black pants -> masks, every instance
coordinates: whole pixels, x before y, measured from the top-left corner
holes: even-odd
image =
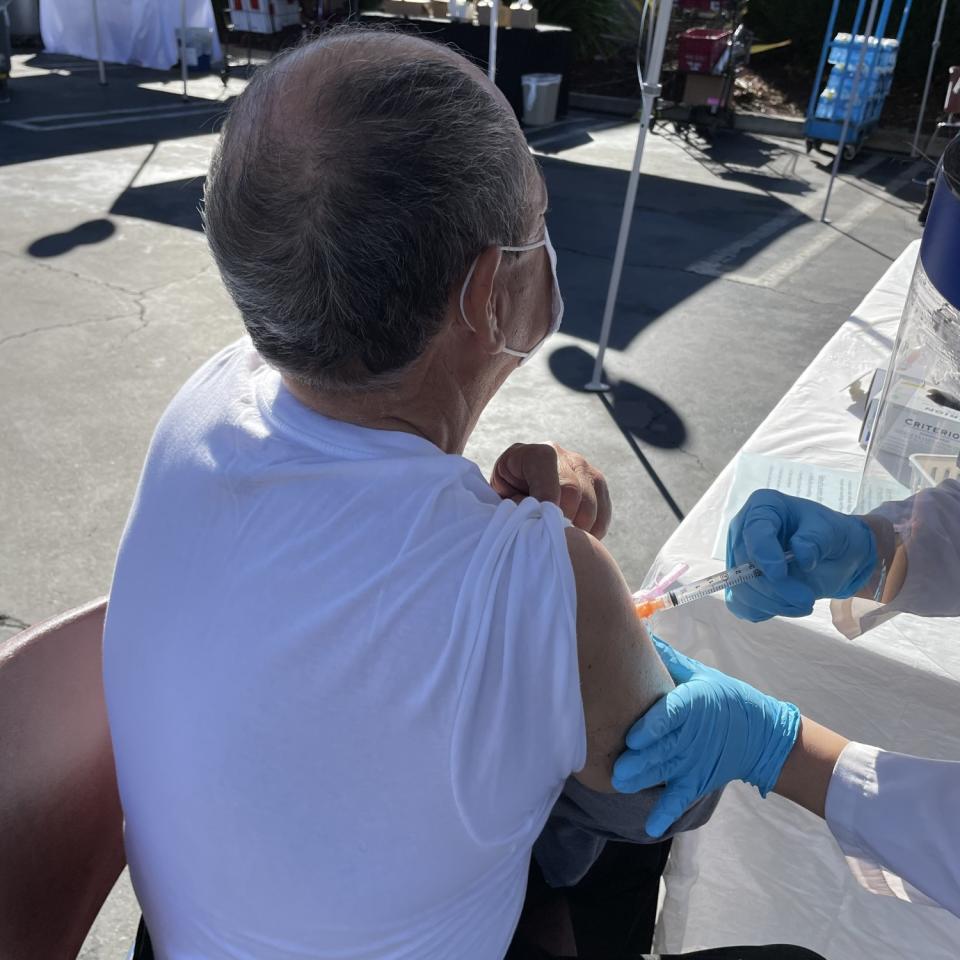
[[[679,955],[671,954],[645,954],[641,959],[633,956],[623,957],[607,955],[601,956],[580,954],[576,960],[824,960],[820,955],[800,947],[785,945],[759,945],[761,946],[723,947]],[[521,951],[512,949],[505,960],[574,960],[574,958],[564,958],[556,957],[528,946]]]
[[[531,859],[523,916],[513,946],[523,957],[522,946],[531,915],[535,917],[547,901],[563,901],[579,955],[600,958],[609,957],[613,960],[640,958],[650,950],[654,931],[660,879],[666,865],[671,842],[645,845],[608,841],[597,859],[586,874],[576,885],[556,890],[547,885],[535,858]]]
[[[608,841],[600,857],[576,886],[557,891],[548,887],[534,859],[531,863],[523,917],[537,911],[548,898],[562,897],[567,903],[578,960],[681,960],[679,955],[650,955],[656,912],[660,879],[669,854],[670,842],[647,845]],[[683,960],[825,960],[820,955],[800,947],[784,945],[715,948],[682,955]],[[526,938],[523,919],[505,960],[564,960],[563,956],[546,952]]]

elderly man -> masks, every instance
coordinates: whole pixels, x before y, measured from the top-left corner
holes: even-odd
[[[347,31],[301,46],[260,70],[233,108],[207,182],[205,214],[209,244],[250,335],[210,359],[183,387],[158,425],[119,553],[105,634],[105,681],[133,881],[159,958],[498,960],[509,950],[525,893],[532,849],[571,773],[579,784],[581,810],[610,789],[611,766],[629,725],[673,684],[636,617],[624,578],[599,541],[610,515],[602,479],[578,457],[547,447],[511,447],[488,482],[461,453],[480,414],[505,380],[558,327],[563,310],[545,218],[546,187],[508,105],[477,69],[448,50],[402,35]]]

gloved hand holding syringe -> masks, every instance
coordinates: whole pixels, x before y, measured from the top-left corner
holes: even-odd
[[[638,618],[647,619],[657,612],[680,606],[757,578],[764,576],[760,568],[752,563],[748,562],[701,579],[687,585],[668,590],[659,596],[638,601],[635,607]],[[788,563],[794,559],[792,551],[786,551],[783,557]]]

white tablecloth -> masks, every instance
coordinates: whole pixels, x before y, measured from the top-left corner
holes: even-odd
[[[180,0],[97,0],[97,5],[103,59],[108,62],[130,64],[165,70],[170,69],[178,60],[176,33],[181,24]],[[93,14],[93,3],[89,0],[41,0],[40,9],[41,32],[45,48],[48,52],[73,55],[93,60],[97,59]],[[216,31],[211,0],[186,0],[186,26],[213,29],[213,61],[220,60],[221,53]]]
[[[773,794],[764,802],[753,788],[732,784],[709,825],[677,839],[666,874],[666,895],[657,931],[657,949],[672,953],[722,945],[788,942],[814,949],[830,960],[956,960],[960,955],[960,921],[943,911],[868,894],[857,885],[824,822]],[[677,648],[799,705],[804,713],[853,739],[902,752],[960,760],[960,637],[956,620],[935,622],[900,616],[853,643],[834,631],[825,602],[807,619],[750,624],[736,620],[719,599],[711,598],[658,616],[654,629]],[[918,240],[907,248],[745,445],[743,451],[859,471],[864,455],[858,444],[859,423],[846,388],[853,380],[888,361],[919,246]],[[692,578],[716,571],[719,565],[710,555],[735,467],[731,462],[664,547],[662,561],[689,560]]]

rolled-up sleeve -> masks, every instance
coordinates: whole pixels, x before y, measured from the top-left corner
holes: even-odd
[[[930,760],[883,751],[871,746],[852,743],[846,747],[835,768],[826,800],[826,820],[859,883],[872,892],[922,904],[942,906],[960,918],[960,831],[957,827],[957,811],[960,807],[960,762]]]
[[[947,480],[936,487],[922,491],[907,500],[884,503],[869,515],[889,525],[903,543],[907,554],[907,571],[904,583],[895,597],[885,604],[857,597],[832,602],[831,607],[834,623],[840,631],[850,638],[856,637],[899,613],[911,613],[926,617],[960,617],[960,481]]]
[[[554,807],[547,824],[534,846],[534,854],[548,884],[554,887],[572,886],[580,881],[602,852],[607,841],[611,840],[642,844],[660,843],[680,833],[695,829],[707,822],[714,812],[723,790],[709,794],[699,800],[678,819],[662,837],[654,838],[645,833],[644,824],[663,791],[663,787],[654,787],[634,794],[602,793],[590,789],[571,777]]]

